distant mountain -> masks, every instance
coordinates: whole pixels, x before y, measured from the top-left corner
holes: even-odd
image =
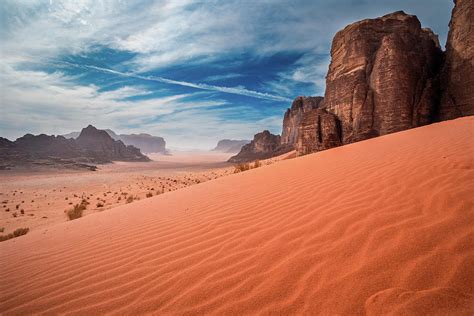
[[[121,140],[125,144],[134,146],[138,148],[145,153],[166,153],[166,143],[164,138],[144,133],[136,134],[122,134],[118,135],[113,131],[109,129],[104,130],[115,140]]]
[[[245,145],[251,142],[250,140],[237,140],[223,139],[218,142],[216,147],[212,150],[227,153],[238,153],[244,145]]]
[[[95,166],[89,164],[97,164],[108,163],[114,161],[149,161],[148,157],[142,154],[138,148],[131,146],[127,146],[121,141],[117,141],[110,137],[106,131],[96,129],[90,124],[88,127],[84,128],[76,139],[62,136],[51,136],[43,134],[39,135],[26,134],[13,142],[4,138],[0,138],[0,169],[9,169],[13,167],[38,165],[42,166],[84,168],[95,170]]]
[[[109,129],[105,129],[109,136],[116,140],[120,140],[126,145],[130,145],[140,149],[141,152],[146,153],[166,153],[166,143],[164,138],[144,133],[136,134],[117,134],[113,131]],[[66,138],[78,138],[81,132],[72,132],[64,135],[62,135]]]
[[[138,148],[130,145],[125,145],[121,140],[115,140],[104,130],[100,130],[91,125],[83,129],[75,141],[87,154],[87,156],[94,157],[101,160],[103,159],[109,161],[149,161],[149,158],[143,155]]]

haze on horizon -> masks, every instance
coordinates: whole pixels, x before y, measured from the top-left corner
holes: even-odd
[[[334,34],[348,24],[361,19],[377,17],[398,10],[417,15],[424,27],[429,27],[438,35],[444,47],[453,2],[448,0],[354,1],[263,1],[256,3],[249,1],[95,1],[18,1],[8,0],[0,2],[0,110],[0,136],[14,139],[26,133],[62,134],[77,131],[90,124],[102,129],[109,128],[118,133],[147,133],[164,137],[170,147],[210,149],[220,138],[251,139],[254,134],[264,129],[280,134],[283,113],[295,96],[302,95],[323,95],[331,42]]]

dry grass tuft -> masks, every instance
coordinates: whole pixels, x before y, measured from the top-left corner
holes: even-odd
[[[67,216],[68,216],[69,220],[74,220],[79,218],[82,217],[83,213],[83,212],[86,208],[87,207],[85,203],[80,203],[82,204],[77,204],[71,209],[66,212]]]
[[[29,228],[19,228],[14,231],[14,232],[7,235],[1,235],[0,238],[0,242],[2,241],[6,241],[6,240],[18,237],[26,234],[29,232]]]

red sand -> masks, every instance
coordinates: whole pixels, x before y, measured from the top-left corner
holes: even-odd
[[[218,314],[280,313],[285,314],[370,314],[473,315],[474,308],[474,116],[398,133],[282,162],[200,184],[40,230],[34,231],[25,236],[0,243],[0,311],[5,314],[78,312],[85,314],[97,313]]]

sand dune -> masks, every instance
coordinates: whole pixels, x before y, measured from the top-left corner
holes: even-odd
[[[5,314],[46,313],[89,313],[226,314],[362,314],[377,315],[391,313],[397,314],[466,315],[474,313],[474,160],[474,117],[468,117],[402,132],[274,164],[189,187],[30,233],[25,236],[0,243],[0,311]]]

